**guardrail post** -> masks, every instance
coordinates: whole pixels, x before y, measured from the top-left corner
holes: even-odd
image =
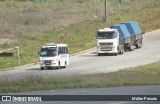
[[[17,49],[18,53],[18,62],[20,66],[20,56],[19,47],[14,47]]]

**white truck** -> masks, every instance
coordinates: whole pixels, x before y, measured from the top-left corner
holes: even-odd
[[[96,35],[97,39],[97,50],[98,56],[101,56],[102,54],[109,53],[117,55],[118,51],[117,46],[119,45],[118,42],[119,40],[118,39],[119,35],[117,30],[108,28],[103,28],[105,29],[99,29],[97,33],[97,37]]]
[[[118,24],[110,26],[110,28],[99,29],[97,32],[96,36],[97,40],[97,50],[98,56],[101,56],[103,54],[108,53],[116,55],[121,54],[123,54],[125,50],[135,51],[133,50],[136,48],[141,48],[142,46],[142,34],[143,34],[141,30],[138,25],[138,22],[134,20],[130,21],[127,21],[120,24]]]
[[[39,50],[39,54],[40,64],[41,70],[47,69],[56,68],[58,69],[62,67],[66,68],[67,65],[69,65],[69,56],[67,44],[61,44],[49,43],[41,47],[40,52]]]

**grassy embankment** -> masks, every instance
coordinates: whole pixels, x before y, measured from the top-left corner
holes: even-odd
[[[99,88],[127,86],[134,86],[153,85],[160,85],[160,62],[156,62],[151,64],[150,64],[133,68],[129,68],[115,72],[104,74],[87,75],[81,76],[76,76],[64,78],[44,78],[41,76],[34,76],[23,79],[25,80],[13,81],[1,81],[0,86],[0,93],[22,92],[29,91],[48,90],[59,89],[63,89],[82,88]]]
[[[20,46],[20,53],[21,65],[38,62],[38,57],[37,53],[41,45],[51,42],[60,43],[67,43],[69,47],[70,54],[73,53],[90,48],[95,46],[96,44],[94,36],[97,29],[106,27],[112,24],[119,23],[128,20],[138,20],[141,27],[143,31],[149,31],[159,29],[160,25],[160,0],[146,0],[148,1],[140,0],[135,0],[132,3],[131,0],[123,0],[122,4],[120,4],[115,0],[108,0],[108,19],[107,23],[103,23],[103,1],[99,0],[93,1],[95,0],[78,0],[73,2],[73,0],[48,0],[48,3],[42,3],[22,2],[12,1],[0,2],[0,10],[1,14],[0,14],[3,18],[0,19],[1,23],[0,28],[1,33],[0,46],[1,50],[16,46]],[[1,57],[0,60],[0,69],[16,66],[18,65],[18,61],[17,54],[16,50],[13,50],[14,56],[9,58],[5,58]]]

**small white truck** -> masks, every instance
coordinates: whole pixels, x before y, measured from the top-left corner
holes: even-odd
[[[58,69],[62,67],[66,68],[67,65],[69,65],[69,56],[67,44],[61,44],[49,43],[41,47],[40,52],[39,50],[39,54],[40,64],[41,70],[47,69],[56,68]]]

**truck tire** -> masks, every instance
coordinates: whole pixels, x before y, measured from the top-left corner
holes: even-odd
[[[65,64],[64,68],[66,68],[67,64],[66,60],[65,62]]]
[[[123,52],[123,48],[121,48],[120,54],[121,54],[125,53]]]
[[[114,56],[118,56],[118,52],[114,54],[116,55]]]
[[[124,54],[124,48],[122,48],[122,54]]]
[[[136,48],[139,49],[137,48],[141,48],[141,43],[137,43],[139,44],[136,44]]]
[[[101,56],[103,54],[99,53],[98,52],[98,56]]]
[[[120,54],[123,54],[123,50],[122,48]]]
[[[142,41],[142,39],[139,44],[138,48],[141,48],[143,44]]]
[[[134,46],[132,44],[129,49],[130,51],[134,51]]]
[[[118,54],[122,54],[122,49],[119,49],[119,50]]]
[[[117,47],[117,53],[115,54],[117,56],[118,54],[121,54],[121,48],[119,46]],[[117,55],[116,54],[117,54]]]
[[[141,48],[142,46],[142,40],[141,40],[139,41],[138,41],[137,45],[136,43],[136,48]]]
[[[141,43],[138,47],[138,48],[142,48],[142,44]]]

